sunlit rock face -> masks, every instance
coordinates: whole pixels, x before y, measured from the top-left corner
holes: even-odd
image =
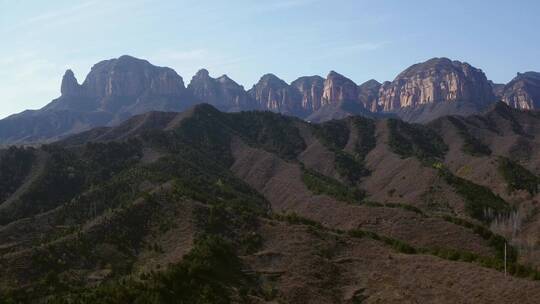
[[[527,110],[536,110],[540,109],[540,73],[534,72],[527,72],[525,73],[518,73],[516,77],[504,87],[502,94],[502,100],[507,104],[515,108]]]
[[[301,98],[301,106],[303,110],[310,113],[318,110],[322,105],[322,98],[324,87],[325,79],[319,76],[305,76],[299,78],[291,83],[291,86],[295,88],[300,92]]]
[[[363,105],[366,109],[372,112],[378,112],[379,108],[377,103],[378,99],[378,95],[381,85],[378,81],[372,79],[365,82],[358,86],[357,92],[358,94],[358,99]]]
[[[260,79],[247,93],[257,102],[259,108],[265,110],[303,117],[305,112],[301,105],[301,101],[302,97],[300,91],[294,87],[289,85],[283,80],[272,74],[265,74]]]
[[[380,87],[379,94],[378,107],[385,111],[390,111],[405,107],[412,107],[434,103],[460,101],[475,103],[478,105],[487,105],[495,100],[492,88],[485,75],[480,69],[475,68],[468,64],[457,61],[452,61],[446,58],[435,58],[425,62],[413,65],[401,73],[391,82],[386,82]]]
[[[358,98],[358,87],[353,81],[338,73],[331,71],[328,75],[324,83],[324,89],[322,99],[322,105],[344,101],[356,101]]]

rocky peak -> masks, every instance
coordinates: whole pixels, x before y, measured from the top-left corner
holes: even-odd
[[[241,86],[237,84],[237,83],[226,75],[225,74],[217,78],[217,81],[221,83],[233,83],[239,86]]]
[[[295,88],[289,85],[283,80],[272,74],[265,74],[260,78],[259,82],[252,87],[247,93],[257,102],[259,108],[261,109],[284,113],[289,115],[306,116],[301,106],[301,96],[299,91]]]
[[[270,87],[274,89],[279,89],[287,87],[288,85],[285,81],[277,77],[276,75],[270,73],[262,76],[259,81],[255,86],[264,87]]]
[[[378,106],[382,109],[388,111],[394,110],[405,107],[416,107],[421,105],[445,102],[464,101],[462,102],[473,103],[479,106],[486,106],[495,100],[491,87],[484,73],[479,69],[475,68],[468,64],[457,61],[452,61],[447,58],[434,58],[425,62],[416,64],[410,67],[398,75],[393,82],[384,84],[380,87]]]
[[[381,86],[381,83],[373,79],[371,79],[359,85],[357,90],[358,94],[358,100],[363,104],[365,108],[372,112],[378,112],[377,100],[378,98],[378,93]]]
[[[194,78],[209,78],[209,72],[208,70],[203,68],[204,69],[200,69],[195,75]]]
[[[201,69],[192,79],[188,87],[196,98],[203,102],[205,102],[215,106],[224,111],[234,111],[254,109],[254,103],[248,96],[243,87],[225,75],[215,79],[209,76],[209,72],[205,69]]]
[[[61,92],[62,96],[76,96],[81,94],[81,88],[76,79],[72,70],[68,69],[65,73],[62,79],[61,88]]]
[[[521,109],[532,110],[540,109],[540,73],[536,72],[526,72],[524,73],[517,73],[517,76],[504,87],[502,94],[502,100],[507,104],[515,108]]]
[[[109,97],[129,97],[133,98],[145,94],[167,96],[176,96],[182,94],[185,89],[182,78],[172,69],[164,67],[158,67],[151,64],[147,61],[125,55],[115,59],[107,60],[100,62],[93,66],[84,83],[83,86],[88,95],[100,98]]]
[[[358,97],[357,90],[357,85],[353,81],[338,73],[332,70],[328,75],[324,83],[324,87],[322,99],[322,105],[344,101],[356,101]]]
[[[301,105],[304,110],[310,112],[317,111],[322,105],[322,97],[324,89],[324,78],[317,76],[305,76],[299,78],[291,83],[291,86],[295,88],[300,92],[301,96]]]

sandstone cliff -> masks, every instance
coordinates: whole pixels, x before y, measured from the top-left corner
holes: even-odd
[[[332,103],[336,103],[342,101],[356,101],[358,97],[357,85],[353,81],[334,71],[331,71],[328,75],[324,83],[324,89],[322,99],[322,104],[324,105]]]
[[[209,76],[209,72],[203,68],[193,77],[188,87],[188,88],[199,101],[211,104],[223,111],[236,111],[256,109],[255,101],[248,95],[243,86],[240,85],[225,75],[215,79]]]
[[[381,86],[381,83],[373,79],[371,79],[358,86],[357,93],[358,91],[358,101],[360,101],[366,109],[372,112],[378,112],[379,110],[377,103],[378,99],[378,93]]]
[[[295,88],[289,85],[283,80],[272,74],[266,74],[261,77],[258,83],[254,85],[248,93],[257,103],[259,108],[270,111],[299,116],[301,117],[305,116],[305,112],[301,105],[301,100],[302,98],[300,92]]]
[[[502,94],[502,98],[505,103],[515,108],[529,110],[536,109],[534,110],[540,109],[540,73],[534,72],[528,72],[524,73],[518,73],[514,79],[504,87]]]
[[[460,101],[473,103],[484,106],[494,101],[494,97],[491,86],[483,72],[479,69],[473,67],[468,64],[457,61],[452,61],[446,58],[434,58],[425,62],[413,65],[401,73],[391,82],[386,82],[380,87],[378,105],[383,111],[391,111],[406,107],[413,107],[435,103]]]
[[[300,92],[301,96],[301,106],[305,112],[310,112],[317,111],[322,105],[322,98],[324,87],[324,78],[317,76],[304,76],[306,77],[301,77],[291,83],[291,86],[295,88]]]

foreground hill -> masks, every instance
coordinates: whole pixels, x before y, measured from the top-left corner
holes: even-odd
[[[540,115],[535,112],[521,112],[499,103],[483,115],[462,118],[453,116],[441,118],[427,125],[410,124],[394,119],[375,120],[354,116],[317,125],[271,112],[224,113],[205,103],[181,113],[151,112],[134,117],[117,126],[94,129],[39,148],[11,148],[0,151],[0,302],[97,303],[175,303],[180,299],[190,303],[457,303],[535,303],[540,296],[539,256],[537,247],[539,219],[537,209],[540,166]],[[504,243],[508,241],[508,277],[503,274]]]
[[[334,71],[329,72],[326,78],[318,76],[303,76],[289,83],[272,74],[265,74],[249,91],[226,75],[214,78],[204,68],[197,73],[186,87],[182,77],[170,68],[154,66],[147,61],[128,56],[122,56],[116,59],[105,60],[94,65],[84,81],[80,85],[71,70],[66,71],[61,83],[61,96],[39,110],[29,110],[0,120],[0,145],[52,142],[83,131],[102,126],[115,126],[131,117],[151,111],[181,112],[196,104],[207,103],[224,112],[235,112],[251,110],[265,110],[296,117],[312,122],[321,122],[353,116],[363,116],[372,118],[397,117],[409,122],[427,123],[439,117],[450,115],[468,115],[481,113],[499,99],[518,109],[536,110],[540,101],[538,73],[530,72],[520,74],[506,86],[488,81],[486,75],[481,70],[466,63],[443,58],[434,58],[411,66],[401,73],[391,82],[380,83],[372,79],[358,85],[352,80]]]

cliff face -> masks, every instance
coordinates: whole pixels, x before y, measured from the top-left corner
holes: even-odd
[[[107,111],[116,111],[121,107],[125,107],[136,103],[138,98],[145,96],[180,97],[185,93],[185,89],[183,79],[173,70],[169,68],[154,66],[147,61],[128,56],[123,56],[117,59],[103,61],[93,66],[82,86],[84,93],[87,97],[91,97],[99,99],[100,109]]]
[[[349,103],[362,104],[359,98],[359,91],[357,85],[351,80],[333,71],[328,74],[326,79],[319,76],[309,76],[301,77],[294,81],[289,85],[284,81],[271,74],[264,75],[256,85],[248,92],[251,97],[256,100],[261,109],[297,116],[304,118],[326,106],[338,104],[345,102]],[[367,87],[363,93],[367,97],[364,99],[372,101],[372,93],[367,93]]]
[[[325,105],[338,102],[345,101],[357,101],[358,97],[358,89],[356,84],[351,80],[338,73],[331,71],[328,75],[324,83],[324,89],[322,99],[322,104]]]
[[[530,72],[520,74],[506,86],[489,82],[482,71],[468,64],[443,58],[434,58],[407,68],[392,81],[381,84],[373,79],[358,85],[350,79],[332,70],[326,78],[315,76],[301,77],[289,84],[272,74],[265,74],[249,91],[225,75],[213,79],[206,70],[200,70],[192,79],[188,87],[184,86],[183,78],[170,68],[154,66],[147,61],[128,56],[122,56],[116,59],[102,61],[93,66],[83,83],[79,84],[72,70],[67,70],[62,79],[61,96],[39,110],[22,112],[0,121],[0,143],[14,143],[47,141],[96,126],[116,124],[134,115],[150,111],[182,111],[196,103],[208,103],[223,111],[266,110],[294,116],[318,122],[355,115],[374,117],[397,116],[407,121],[418,122],[427,122],[444,115],[467,115],[479,113],[496,100],[502,100],[510,106],[520,109],[540,109],[540,73]]]
[[[259,108],[265,110],[303,117],[305,112],[301,105],[301,101],[302,97],[299,91],[295,88],[289,85],[283,80],[272,74],[265,74],[248,92],[249,96],[255,100]]]
[[[73,71],[68,69],[65,73],[62,80],[61,89],[61,94],[64,96],[80,96],[82,93],[82,89],[74,75]]]
[[[461,101],[474,103],[478,105],[486,105],[494,101],[494,97],[491,86],[486,77],[482,71],[473,67],[468,64],[443,58],[435,58],[422,63],[413,65],[397,76],[393,82],[384,82],[379,91],[379,95],[378,106],[385,111],[390,111],[405,107],[413,107],[422,105],[435,103]]]
[[[378,112],[379,110],[377,103],[378,99],[378,95],[381,85],[378,81],[372,79],[358,86],[357,93],[358,91],[358,100],[363,104],[364,108],[372,112]]]
[[[540,109],[540,73],[534,72],[527,72],[525,73],[518,73],[516,77],[504,87],[502,94],[502,100],[507,104],[515,108],[529,110],[535,110]]]
[[[193,104],[194,99],[185,88],[182,78],[173,70],[169,68],[154,66],[147,61],[128,56],[123,56],[119,58],[102,61],[93,66],[83,83],[79,85],[72,71],[68,69],[63,77],[61,87],[61,96],[51,102],[39,110],[22,112],[0,121],[0,142],[16,143],[29,142],[41,142],[53,140],[74,133],[86,130],[93,127],[116,124],[134,115],[150,111],[182,111]]]
[[[305,112],[312,112],[318,110],[322,105],[322,98],[324,87],[324,78],[317,76],[304,76],[306,77],[301,77],[291,83],[291,86],[300,92],[301,98],[301,106]]]
[[[188,87],[188,88],[195,97],[202,102],[211,104],[223,111],[235,111],[256,109],[255,101],[247,94],[243,87],[232,80],[228,76],[224,75],[216,79],[209,76],[209,72],[203,68],[193,77]]]

